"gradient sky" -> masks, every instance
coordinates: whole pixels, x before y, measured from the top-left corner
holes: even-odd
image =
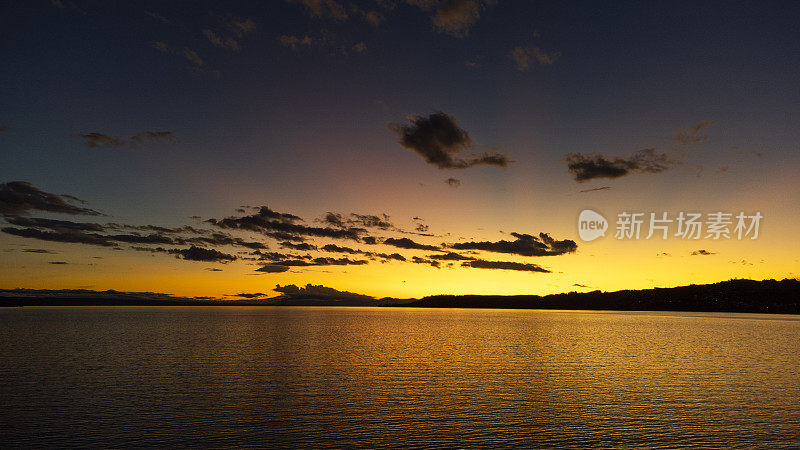
[[[792,2],[553,2],[456,0],[209,2],[125,2],[53,0],[0,3],[0,182],[5,190],[0,197],[0,287],[111,289],[219,297],[256,292],[275,296],[274,286],[309,283],[376,296],[408,297],[442,293],[511,294],[642,288],[747,278],[797,277],[800,210],[800,86],[800,3]],[[758,240],[614,240],[615,215],[620,212],[760,212],[763,216]],[[371,255],[284,248],[282,239],[261,231],[224,228],[207,220],[252,216],[258,211],[241,206],[268,206],[272,211],[299,216],[303,227],[343,229],[322,220],[328,212],[340,213],[360,233],[357,239],[331,239],[297,232],[294,243],[348,247]],[[107,225],[194,227],[199,233],[169,232],[164,236],[198,238],[214,232],[260,244],[288,257],[269,261],[243,246],[192,242],[147,245],[103,239],[111,244],[65,242],[87,232],[74,223],[100,223],[100,235],[144,236],[154,231]],[[459,161],[486,154],[502,154],[505,167],[480,163],[468,168],[438,167],[402,138],[402,130],[425,134],[413,124],[441,116],[470,136],[442,149]],[[454,243],[514,241],[511,232],[575,242],[574,248],[542,256],[453,248]],[[586,243],[578,238],[577,216],[586,207],[605,214],[612,228],[605,238]],[[577,155],[596,165],[599,157],[627,173],[578,181],[568,165]],[[20,203],[17,181],[74,209]],[[632,157],[646,148],[663,157],[659,170],[644,171]],[[442,251],[399,248],[381,241],[406,238]],[[514,270],[462,266],[477,261],[520,263]],[[391,224],[374,227],[349,214],[374,215]],[[316,258],[362,260],[363,264],[310,263]],[[187,252],[191,246],[231,256],[234,260]],[[471,260],[430,262],[451,251]],[[56,226],[21,219],[56,219],[73,223]],[[399,253],[406,261],[382,259],[377,253]],[[265,264],[284,267],[273,273],[256,271]],[[75,214],[74,208],[90,209],[104,215]],[[305,266],[286,265],[288,260],[310,262]]]

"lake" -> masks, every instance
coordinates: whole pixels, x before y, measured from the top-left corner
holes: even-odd
[[[32,307],[0,309],[0,447],[83,446],[199,446],[334,447],[423,446],[472,447],[504,446],[799,447],[800,441],[800,316],[709,313],[596,312],[524,310],[298,307]]]

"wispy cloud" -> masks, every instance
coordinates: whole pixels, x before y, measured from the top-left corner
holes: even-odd
[[[546,66],[554,64],[556,60],[560,57],[560,52],[546,52],[538,47],[533,47],[517,46],[511,50],[509,56],[514,62],[518,70],[523,71],[528,70],[533,63],[537,63],[542,66]]]
[[[659,153],[654,149],[643,149],[628,157],[609,158],[596,151],[585,155],[578,153],[568,153],[565,158],[568,170],[576,181],[581,182],[599,178],[615,179],[633,173],[659,173],[665,171],[678,163],[664,153]]]
[[[177,139],[172,131],[143,131],[127,138],[122,138],[103,133],[95,132],[77,135],[83,139],[86,146],[92,148],[117,148],[130,145],[135,146],[142,143],[150,141],[156,141],[177,142]]]

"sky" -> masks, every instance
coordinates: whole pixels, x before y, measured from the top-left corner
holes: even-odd
[[[800,72],[800,5],[796,2],[582,2],[450,0],[309,0],[257,2],[151,1],[119,2],[56,0],[0,3],[0,288],[122,290],[227,298],[242,294],[277,295],[276,286],[311,285],[375,296],[414,297],[436,294],[537,294],[665,287],[742,278],[796,278],[800,187],[800,94],[796,74]],[[606,235],[588,241],[579,234],[579,214],[589,208],[607,220]],[[617,235],[621,213],[643,213],[641,238]],[[703,230],[696,240],[679,234],[678,218],[681,212],[697,214]],[[728,237],[706,232],[717,212],[729,214]],[[658,232],[647,240],[650,214],[670,219],[666,239]],[[740,213],[749,227],[758,215],[758,228],[738,239],[736,229]]]

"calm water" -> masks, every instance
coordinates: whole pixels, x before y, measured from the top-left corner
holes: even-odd
[[[342,446],[675,446],[799,447],[800,440],[800,316],[725,314],[410,309],[398,308],[96,307],[70,308],[28,308],[0,309],[0,445],[9,446]]]

